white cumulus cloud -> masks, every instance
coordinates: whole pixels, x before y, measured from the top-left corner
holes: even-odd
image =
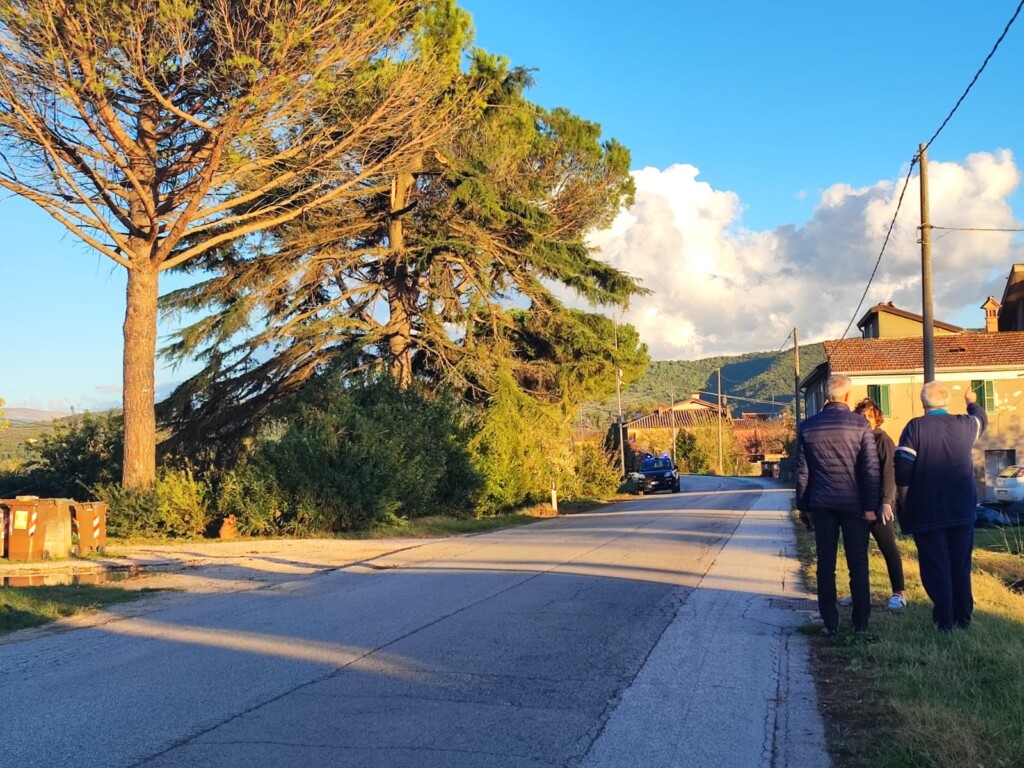
[[[846,328],[868,279],[888,229],[903,183],[903,177],[858,188],[840,182],[821,192],[812,218],[801,226],[788,225],[756,232],[742,227],[743,203],[735,192],[714,189],[693,165],[677,164],[666,169],[646,168],[634,172],[637,188],[636,203],[618,216],[610,229],[591,235],[599,257],[639,278],[653,294],[636,299],[621,319],[635,325],[656,359],[690,358],[776,348],[795,325],[807,340],[839,337]],[[929,163],[930,216],[934,226],[1008,228],[1018,226],[1008,200],[1020,183],[1020,171],[1010,151],[971,154],[962,162]],[[1012,233],[969,233],[935,230],[933,252],[936,317],[946,319],[967,308],[976,308],[977,326],[982,324],[980,305],[990,292],[999,297],[1010,265],[1024,256]],[[890,300],[909,311],[920,311],[920,258],[917,172],[909,184],[890,242],[861,312],[875,303]]]

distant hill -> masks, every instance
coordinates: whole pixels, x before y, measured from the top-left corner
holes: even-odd
[[[62,418],[71,415],[66,412],[51,411],[26,408],[5,408],[5,419],[13,425],[24,424],[33,424],[50,422],[56,419]]]
[[[650,402],[668,402],[673,391],[677,400],[685,398],[695,391],[713,393],[717,392],[717,369],[722,368],[722,391],[735,415],[741,412],[770,412],[792,407],[794,396],[793,350],[780,352],[756,352],[733,356],[722,356],[690,361],[653,361],[643,377],[623,392],[631,402],[631,406],[623,410],[632,411],[636,404]],[[822,344],[811,344],[801,347],[801,372],[804,377],[825,359]],[[703,399],[713,401],[714,395],[704,394]]]

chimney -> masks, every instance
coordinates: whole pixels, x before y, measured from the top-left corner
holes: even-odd
[[[985,329],[986,333],[994,333],[998,332],[999,316],[999,311],[1002,304],[992,296],[989,296],[986,301],[981,307],[985,312]]]

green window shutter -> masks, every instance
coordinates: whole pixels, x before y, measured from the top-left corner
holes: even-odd
[[[995,396],[994,381],[973,380],[971,383],[971,389],[977,396],[979,405],[987,411],[993,409],[995,405]]]
[[[867,385],[867,395],[880,409],[884,417],[891,417],[890,404],[890,385]]]

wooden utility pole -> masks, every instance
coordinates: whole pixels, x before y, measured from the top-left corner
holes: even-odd
[[[723,457],[722,408],[721,366],[718,370],[718,375],[717,379],[718,383],[718,472],[720,476],[724,474]]]
[[[919,144],[919,152],[920,174],[919,173],[920,191],[922,290],[923,345],[924,382],[927,383],[935,380],[934,329],[932,275],[929,200],[927,173],[927,145]]]
[[[621,368],[616,367],[616,388],[618,419],[618,441],[620,449],[620,465],[622,477],[626,478],[626,468],[624,438],[624,430],[622,410],[621,389],[621,381],[622,373]],[[616,351],[616,365],[618,361],[617,325],[613,320],[613,325],[614,347]]]
[[[794,405],[794,412],[795,426],[799,427],[801,419],[800,392],[801,373],[800,366],[800,355],[798,329],[794,327],[793,331],[794,347],[795,394]]]
[[[671,456],[674,466],[676,463],[676,430],[674,416],[675,391],[673,387],[670,392],[670,409],[671,431]]]

